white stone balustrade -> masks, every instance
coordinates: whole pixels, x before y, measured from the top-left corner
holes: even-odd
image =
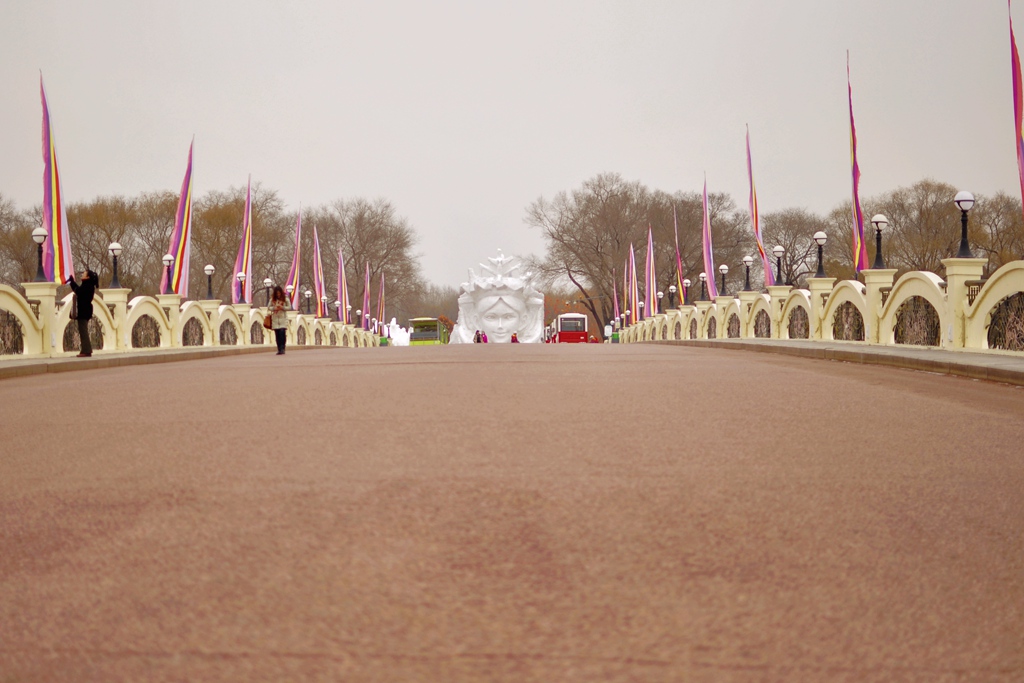
[[[216,300],[184,301],[177,295],[138,296],[131,298],[129,289],[99,289],[94,300],[93,328],[98,328],[103,344],[94,344],[94,354],[122,353],[159,348],[179,348],[193,346],[274,346],[274,332],[263,329],[262,322],[267,309],[249,304],[224,304]],[[0,283],[0,359],[16,356],[37,357],[55,357],[76,355],[78,348],[66,348],[77,333],[76,324],[70,320],[71,292],[58,300],[58,284],[46,282],[22,283],[25,296],[12,287]],[[293,345],[361,347],[379,346],[379,338],[371,332],[327,318],[291,311],[288,315],[288,344]]]
[[[807,290],[783,285],[768,287],[768,292],[740,292],[735,296],[718,296],[715,301],[697,301],[638,322],[620,332],[620,342],[722,338],[801,339],[883,345],[906,344],[956,350],[984,350],[1024,354],[1024,260],[1007,263],[982,282],[986,259],[944,259],[946,280],[931,272],[910,271],[894,282],[895,269],[861,271],[862,281],[809,278]]]

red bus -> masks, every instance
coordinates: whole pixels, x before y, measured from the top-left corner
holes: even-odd
[[[567,313],[557,316],[551,325],[551,343],[588,343],[588,325],[587,316],[576,313]]]

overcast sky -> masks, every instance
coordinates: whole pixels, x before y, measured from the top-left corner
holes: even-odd
[[[726,191],[745,207],[747,192],[743,126],[750,125],[761,212],[799,205],[823,213],[850,196],[845,58],[850,49],[864,197],[930,177],[979,193],[1019,192],[1014,146],[1007,6],[1003,0],[541,1],[434,1],[257,0],[196,2],[3,0],[0,9],[0,193],[25,208],[42,202],[38,71],[45,79],[66,197],[71,201],[181,187],[189,142],[195,134],[195,192],[244,185],[247,175],[278,191],[290,209],[356,196],[388,198],[417,231],[425,276],[436,283],[456,285],[499,246],[507,253],[543,253],[543,241],[522,219],[529,202],[574,188],[597,173],[613,171],[657,189],[699,191],[706,171],[710,191]],[[1015,14],[1024,28],[1024,5]]]

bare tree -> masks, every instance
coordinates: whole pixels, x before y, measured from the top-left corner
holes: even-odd
[[[794,208],[763,214],[762,219],[762,233],[768,252],[778,244],[787,249],[782,259],[782,270],[783,282],[804,287],[806,277],[816,272],[816,244],[813,239],[814,233],[825,229],[827,221],[805,209]]]

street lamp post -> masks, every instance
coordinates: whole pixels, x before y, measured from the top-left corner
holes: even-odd
[[[817,278],[825,278],[826,274],[823,267],[823,249],[827,241],[827,234],[823,231],[818,231],[814,233],[813,238],[817,246],[817,270],[815,276]]]
[[[325,295],[321,295],[321,303],[322,307],[325,317],[329,315],[327,301],[328,303],[328,299]]]
[[[974,258],[969,246],[968,239],[968,214],[975,202],[975,198],[970,192],[964,191],[959,191],[953,200],[961,212],[961,225],[962,229],[960,245],[957,258]]]
[[[165,254],[162,258],[162,262],[166,270],[166,280],[163,294],[170,294],[172,291],[172,283],[171,268],[174,262],[174,256],[170,254]]]
[[[630,324],[631,316],[631,312],[628,308],[624,314],[625,318],[624,319],[624,323],[625,327],[629,327],[631,323]]]
[[[209,264],[204,267],[204,272],[207,276],[208,280],[207,300],[213,300],[212,285],[212,276],[215,272],[215,265]]]
[[[778,285],[783,284],[781,269],[781,260],[786,251],[782,245],[778,245],[773,248],[772,253],[777,257],[777,272],[775,280],[775,284]]]
[[[351,304],[346,305],[345,318],[345,324],[350,324],[351,318],[351,312],[352,308]]]
[[[110,284],[110,289],[120,289],[121,285],[119,281],[118,264],[118,259],[122,251],[122,247],[118,242],[113,242],[109,245],[108,250],[112,257],[112,276]]]
[[[882,253],[882,231],[888,226],[889,222],[887,218],[881,214],[877,214],[870,220],[876,231],[876,254],[872,269],[885,269],[885,265]]]
[[[683,289],[681,293],[681,300],[684,304],[688,302],[689,293],[689,289],[691,285],[691,281],[687,278],[682,281]]]
[[[750,278],[750,268],[753,262],[752,256],[748,255],[743,257],[742,261],[745,267],[745,282],[744,291],[751,291]]]
[[[641,300],[638,304],[640,310],[639,311],[637,318],[639,320],[644,320],[644,310],[645,302]]]
[[[32,235],[32,239],[37,245],[38,258],[37,265],[37,272],[33,282],[46,282],[47,280],[43,264],[43,245],[48,237],[48,233],[45,228],[39,227],[33,230]]]
[[[239,283],[239,303],[243,304],[246,303],[245,296],[245,287],[246,273],[241,271],[236,274],[236,278]]]
[[[669,305],[670,309],[675,309],[675,298],[677,291],[676,285],[670,285],[669,290],[669,298],[670,300]]]
[[[341,303],[339,299],[334,302],[334,306],[336,310],[337,321],[342,323]]]
[[[312,291],[307,289],[304,293],[306,304],[306,315],[310,315],[310,302],[312,295]]]
[[[726,276],[730,268],[724,263],[719,266],[719,271],[721,274],[721,290],[720,294],[725,296],[726,292]]]
[[[271,295],[271,288],[273,285],[273,281],[270,277],[266,277],[263,282],[265,288],[266,296],[266,304],[269,308],[270,299]]]
[[[663,313],[662,302],[664,296],[664,292],[658,290],[657,295],[658,305],[657,303],[658,309],[659,314]]]
[[[698,277],[701,283],[701,293],[699,301],[706,301],[706,282],[707,276],[705,272],[701,272]]]

